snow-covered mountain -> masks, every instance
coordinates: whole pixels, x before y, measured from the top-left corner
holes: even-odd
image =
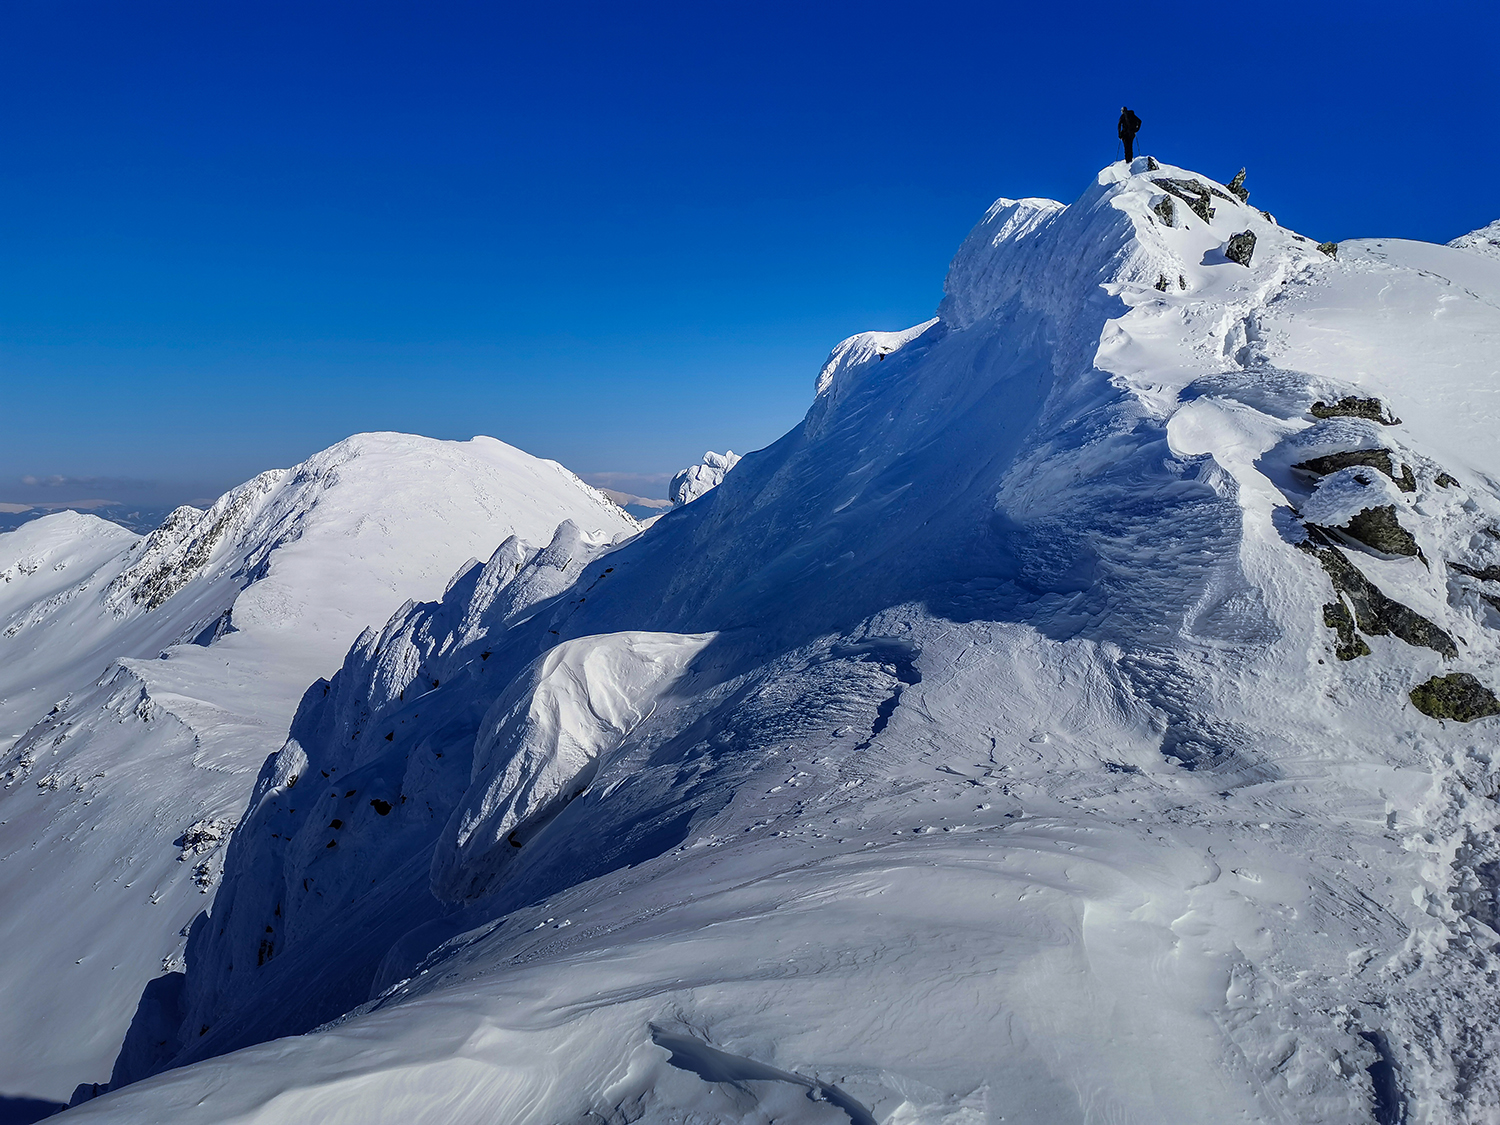
[[[1467,250],[1387,239],[1320,247],[1201,175],[1144,158],[1105,169],[1076,202],[997,200],[957,253],[936,318],[903,332],[865,332],[834,349],[803,424],[623,545],[566,522],[547,540],[520,535],[457,575],[440,601],[407,607],[357,641],[335,676],[305,694],[285,744],[265,765],[229,847],[221,891],[188,938],[185,975],[156,983],[119,1056],[116,1091],[71,1111],[80,1122],[631,1122],[1478,1122],[1500,1113],[1495,687],[1500,686],[1500,264]]]
[[[456,566],[514,534],[546,538],[563,520],[575,520],[608,539],[635,533],[633,521],[563,468],[484,437],[460,444],[387,433],[348,438],[293,469],[267,472],[228,493],[205,512],[183,507],[144,539],[98,518],[64,511],[0,537],[0,853],[0,1091],[66,1100],[78,1083],[104,1083],[146,983],[180,964],[186,926],[209,901],[222,861],[222,845],[249,796],[257,768],[284,741],[291,716],[311,681],[333,670],[363,628],[416,599],[438,597]]]
[[[1485,226],[1448,242],[1451,247],[1470,250],[1495,258],[1500,258],[1500,219]]]

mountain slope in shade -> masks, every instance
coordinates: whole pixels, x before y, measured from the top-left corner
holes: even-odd
[[[61,512],[0,536],[0,714],[9,728],[0,765],[0,1008],[0,1092],[66,1099],[80,1082],[104,1083],[146,983],[180,964],[186,924],[211,900],[227,839],[264,757],[283,742],[291,715],[311,680],[332,670],[360,631],[412,599],[438,597],[456,566],[515,534],[546,540],[560,521],[575,519],[608,538],[634,533],[634,522],[563,468],[484,437],[458,444],[392,433],[350,438],[291,469],[267,472],[226,494],[205,512],[183,507],[144,539],[96,518]]]
[[[1145,159],[1106,168],[1074,203],[999,199],[957,252],[936,318],[903,332],[865,332],[834,349],[803,423],[624,545],[564,524],[543,549],[514,540],[459,575],[439,602],[407,608],[356,642],[336,675],[304,696],[285,744],[263,767],[226,857],[223,888],[188,940],[186,974],[126,1041],[116,1091],[71,1111],[78,1120],[453,1122],[977,1122],[1488,1121],[1500,1104],[1495,738],[1500,684],[1500,464],[1496,450],[1500,268],[1463,249],[1387,240],[1342,244],[1335,259],[1201,175]]]

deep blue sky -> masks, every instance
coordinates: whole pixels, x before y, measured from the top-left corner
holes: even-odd
[[[109,498],[170,502],[202,496],[365,429],[403,429],[447,438],[489,433],[584,472],[662,473],[726,445],[741,451],[767,444],[802,416],[818,366],[834,342],[862,328],[900,328],[931,315],[952,250],[996,195],[1075,196],[1115,151],[1114,120],[1123,101],[1145,118],[1141,149],[1224,178],[1248,164],[1252,201],[1318,239],[1380,234],[1443,241],[1500,216],[1498,4],[800,4],[120,3],[19,0],[0,9],[0,500]]]

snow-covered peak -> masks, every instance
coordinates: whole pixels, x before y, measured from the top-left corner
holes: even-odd
[[[1450,241],[1447,245],[1455,248],[1474,251],[1495,258],[1500,258],[1500,219]]]
[[[515,575],[520,538],[553,546],[552,555],[580,556],[571,572],[541,566],[513,595],[550,593],[574,577],[586,551],[637,534],[635,521],[564,468],[487,437],[457,443],[395,433],[357,434],[291,468],[264,472],[202,510],[184,506],[146,539],[94,517],[65,511],[0,535],[0,855],[32,855],[26,864],[0,862],[0,1041],[0,1091],[27,1090],[65,1099],[78,1083],[105,1081],[144,984],[179,961],[185,926],[217,885],[223,830],[205,835],[204,824],[228,825],[238,818],[262,760],[284,741],[293,713],[309,684],[332,673],[365,626],[383,624],[396,610],[461,590],[470,601],[482,576],[491,586]],[[491,557],[490,572],[469,562]]]
[[[7,606],[36,601],[41,588],[56,589],[71,584],[122,549],[136,542],[139,537],[121,526],[95,516],[68,510],[41,517],[0,536],[0,622]]]
[[[768,1118],[870,1121],[1276,1120],[1462,1122],[1500,1102],[1494,971],[1497,767],[1491,754],[1500,674],[1500,504],[1495,468],[1496,262],[1453,248],[1388,241],[1319,247],[1201,174],[1144,159],[1104,169],[1072,204],[1002,200],[956,257],[939,317],[902,333],[862,334],[836,349],[804,424],[739,463],[714,494],[619,545],[559,531],[544,551],[512,540],[432,603],[407,606],[310,691],[236,833],[213,914],[194,928],[180,1007],[127,1045],[122,1077],[180,1066],[91,1110],[100,1120],[156,1121],[168,1105],[205,1124],[248,1112],[289,1121],[317,1115],[335,1089],[344,1114],[474,1122]],[[250,1044],[324,1026],[296,1044]]]
[[[674,506],[680,506],[691,502],[721,484],[725,476],[740,461],[740,456],[729,450],[722,455],[708,450],[699,464],[682,469],[674,475],[669,484],[669,499]]]

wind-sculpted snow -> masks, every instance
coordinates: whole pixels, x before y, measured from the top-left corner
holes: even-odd
[[[355,436],[293,468],[263,473],[202,511],[182,507],[144,540],[106,521],[64,512],[0,536],[0,880],[0,1095],[61,1098],[107,1080],[133,1015],[144,1044],[114,1069],[121,1075],[152,1064],[180,1021],[180,973],[188,923],[212,899],[225,859],[225,843],[267,755],[285,742],[289,721],[310,680],[332,671],[365,625],[382,621],[408,596],[434,597],[460,561],[507,541],[494,562],[502,570],[520,534],[545,541],[561,523],[606,542],[637,530],[632,520],[564,469],[489,439],[459,443],[388,434]]]
[[[669,496],[674,507],[691,502],[722,483],[724,477],[741,459],[731,450],[722,455],[709,451],[705,453],[702,462],[684,469],[674,475],[669,485]]]
[[[481,723],[475,743],[471,782],[433,855],[432,886],[438,899],[459,901],[481,897],[498,883],[515,855],[571,802],[587,791],[604,758],[656,709],[658,695],[683,673],[689,661],[713,638],[709,635],[628,633],[567,640],[548,651],[499,698]]]
[[[1489,1121],[1500,1103],[1497,717],[1438,720],[1413,704],[1454,674],[1500,688],[1500,467],[1495,448],[1500,273],[1482,254],[1405,242],[1343,243],[1335,259],[1202,175],[1145,159],[1106,168],[1074,204],[999,200],[958,251],[937,318],[902,332],[860,334],[834,350],[804,423],[634,538],[615,540],[563,527],[542,551],[515,541],[357,642],[332,680],[313,684],[231,840],[219,897],[192,930],[174,1034],[144,1015],[121,1056],[120,1080],[179,1066],[78,1110],[114,1121],[671,1122],[690,1120],[929,1123],[996,1121]],[[1256,236],[1247,265],[1224,252],[1244,232]]]

